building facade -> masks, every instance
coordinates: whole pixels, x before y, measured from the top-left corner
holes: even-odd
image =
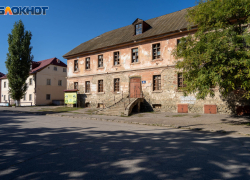
[[[177,60],[172,56],[172,52],[181,37],[192,34],[197,30],[195,26],[188,30],[188,22],[184,19],[187,13],[187,9],[186,9],[145,21],[137,18],[132,24],[103,34],[89,41],[83,43],[64,55],[68,63],[67,89],[78,89],[81,96],[86,106],[97,107],[109,106],[117,99],[128,97],[134,98],[137,97],[143,97],[146,104],[153,108],[161,111],[174,112],[204,113],[232,113],[228,102],[222,99],[218,91],[215,87],[215,98],[208,97],[204,100],[197,100],[194,95],[184,96],[181,90],[184,84],[182,74],[175,67]]]
[[[5,76],[6,75],[0,72],[0,104],[1,102],[1,96],[2,98],[1,91],[1,77]]]
[[[30,74],[26,81],[28,88],[25,95],[21,101],[21,106],[28,105],[26,106],[33,105],[47,105],[52,104],[52,100],[64,100],[64,90],[66,89],[67,65],[63,63],[63,62],[56,58],[49,59],[37,62],[32,62]],[[4,102],[9,102],[9,99],[13,104],[13,101],[10,96],[8,90],[9,89],[7,75],[1,78],[1,94],[2,92],[1,101]]]

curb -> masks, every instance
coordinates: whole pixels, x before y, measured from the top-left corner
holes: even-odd
[[[55,116],[59,117],[74,118],[80,119],[95,120],[109,122],[123,123],[128,124],[143,125],[150,126],[154,126],[170,128],[175,129],[182,129],[194,131],[207,132],[209,132],[221,134],[224,134],[231,133],[224,130],[204,130],[201,128],[195,128],[188,126],[182,126],[174,125],[162,124],[144,123],[135,122],[133,121],[131,122],[120,120],[105,119],[101,118],[85,117],[78,117],[65,115],[47,114],[45,115],[48,116]],[[238,133],[239,134],[245,136],[250,136],[250,134]]]

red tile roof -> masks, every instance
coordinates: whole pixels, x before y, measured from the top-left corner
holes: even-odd
[[[55,65],[65,67],[67,67],[67,65],[55,57],[53,58],[52,58],[36,62],[35,61],[32,63],[36,64],[36,67],[30,71],[30,74],[33,74],[39,71],[40,70],[41,70],[49,65]],[[0,79],[6,79],[7,77],[7,75],[5,75],[1,77],[0,75]]]
[[[41,61],[36,62],[39,63],[39,66],[35,68],[30,71],[30,74],[36,73],[37,71],[41,70],[47,66],[51,64],[64,67],[67,67],[67,65],[55,57],[53,58],[48,59]]]
[[[2,77],[6,75],[0,72],[0,77]]]

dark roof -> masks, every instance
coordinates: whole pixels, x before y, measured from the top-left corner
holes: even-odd
[[[30,71],[30,74],[33,74],[39,71],[40,70],[41,70],[49,65],[55,65],[65,67],[67,67],[67,65],[55,57],[53,58],[52,58],[36,62],[34,61],[33,60],[32,64],[36,64],[36,67]],[[0,79],[5,79],[7,78],[7,74],[2,77],[0,75]]]
[[[39,63],[39,66],[38,66],[30,71],[30,74],[36,73],[38,71],[42,69],[51,64],[54,65],[65,67],[67,67],[67,65],[55,57],[53,58],[48,59],[41,61],[35,62],[36,64]]]
[[[6,75],[0,72],[0,77],[2,77]]]
[[[126,43],[133,42],[137,40],[148,38],[154,36],[168,33],[187,28],[188,27],[188,23],[186,19],[187,10],[191,8],[187,8],[179,11],[168,14],[162,16],[147,20],[145,22],[151,26],[152,28],[143,33],[138,35],[134,35],[134,25],[130,25],[117,29],[107,32],[99,36],[81,44],[72,50],[67,53],[62,57],[66,58],[68,56],[91,51],[106,47],[108,47],[120,44]]]

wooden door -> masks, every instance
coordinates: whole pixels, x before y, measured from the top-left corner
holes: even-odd
[[[178,113],[188,113],[188,104],[178,104]]]
[[[216,114],[217,112],[217,106],[215,105],[204,105],[204,113],[207,114]]]
[[[140,98],[141,96],[141,85],[140,78],[131,78],[130,81],[130,98]]]

